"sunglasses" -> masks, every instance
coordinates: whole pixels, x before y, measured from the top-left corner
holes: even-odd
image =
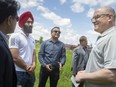
[[[54,30],[53,32],[61,34],[60,33],[62,32]]]

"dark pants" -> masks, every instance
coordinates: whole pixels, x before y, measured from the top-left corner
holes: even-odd
[[[34,87],[35,77],[36,76],[31,76],[26,72],[24,72],[16,71],[17,77],[17,85],[21,85],[21,87]]]
[[[39,78],[39,83],[38,87],[45,87],[48,77],[50,77],[50,87],[57,87],[57,83],[59,79],[59,68],[58,67],[53,69],[51,72],[47,71],[47,69],[46,68],[41,66]]]

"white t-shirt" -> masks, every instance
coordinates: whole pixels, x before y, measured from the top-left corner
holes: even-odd
[[[35,47],[35,41],[31,35],[28,36],[28,37],[24,34],[22,30],[21,30],[17,32],[12,34],[9,39],[9,48],[18,48],[19,52],[19,56],[24,60],[27,65],[31,65],[32,64],[32,60],[33,54]],[[25,71],[23,72],[27,71],[19,67],[15,64],[16,71]]]

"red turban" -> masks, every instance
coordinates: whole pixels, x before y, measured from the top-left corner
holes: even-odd
[[[34,21],[34,19],[30,11],[26,11],[28,12],[24,12],[24,13],[20,15],[18,23],[20,28],[21,27],[22,28],[28,19],[29,18],[33,19],[32,20],[32,24]]]

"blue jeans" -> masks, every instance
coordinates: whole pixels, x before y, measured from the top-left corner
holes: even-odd
[[[35,78],[35,74],[34,76],[30,76],[27,72],[16,71],[17,77],[17,85],[21,85],[23,87],[34,87]]]

